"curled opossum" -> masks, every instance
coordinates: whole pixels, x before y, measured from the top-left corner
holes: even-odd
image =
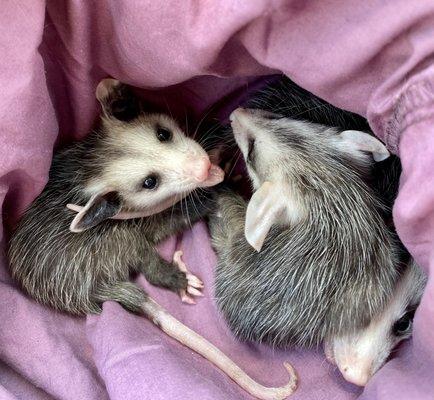
[[[355,131],[339,131],[322,125],[292,120],[259,110],[238,109],[232,113],[232,126],[236,140],[243,154],[255,190],[242,219],[246,221],[237,228],[231,225],[228,246],[217,246],[220,257],[216,280],[216,297],[230,324],[240,337],[273,343],[278,346],[289,345],[317,345],[327,336],[362,327],[383,307],[396,281],[398,258],[395,249],[393,236],[376,210],[381,208],[381,204],[359,176],[368,173],[372,158],[358,147],[376,153],[376,158],[389,154],[380,142],[366,134]],[[235,217],[229,214],[234,204],[222,203],[222,220],[230,222]],[[248,243],[252,245],[259,253],[255,252]],[[238,267],[230,267],[235,262]]]
[[[334,128],[320,124],[296,120],[263,110],[236,109],[231,116],[233,133],[243,155],[255,191],[248,205],[240,196],[223,190],[218,198],[218,210],[211,219],[210,226],[213,243],[218,255],[215,293],[218,305],[234,333],[241,339],[268,343],[277,346],[316,346],[326,339],[335,352],[328,351],[342,370],[338,337],[347,343],[370,326],[396,297],[401,310],[416,303],[420,296],[419,285],[405,287],[412,296],[394,297],[401,282],[414,282],[404,277],[419,271],[416,266],[408,272],[399,240],[386,222],[387,208],[377,195],[381,185],[376,188],[369,186],[367,177],[373,178],[373,161],[384,161],[389,155],[382,143],[364,132]],[[368,370],[371,375],[386,359],[379,353]],[[364,378],[355,378],[347,374],[348,379],[359,384],[365,383]],[[385,354],[390,352],[390,346],[386,346]],[[394,317],[398,319],[402,316],[395,313]]]
[[[289,383],[281,388],[266,388],[256,383],[219,350],[171,316],[139,287],[129,281],[129,274],[135,271],[143,274],[150,283],[179,293],[183,301],[192,303],[203,286],[200,279],[189,273],[178,252],[171,263],[164,261],[155,250],[155,245],[204,216],[210,210],[207,196],[194,204],[189,194],[196,188],[213,186],[223,180],[223,172],[211,163],[205,151],[194,141],[186,136],[173,119],[164,114],[143,113],[141,104],[128,87],[108,78],[98,85],[96,95],[103,109],[100,126],[81,142],[77,142],[54,157],[47,186],[25,213],[10,242],[9,253],[11,273],[27,293],[39,302],[59,310],[78,315],[101,312],[102,302],[109,300],[116,301],[129,311],[145,315],[165,332],[211,361],[248,392],[261,399],[284,399],[296,388],[296,377],[291,365],[285,365],[291,376]]]

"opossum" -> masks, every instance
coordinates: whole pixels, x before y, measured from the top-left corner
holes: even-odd
[[[380,177],[372,188],[365,183],[367,175],[383,174],[372,170],[373,159],[382,160],[389,154],[381,142],[362,132],[344,131],[319,124],[298,121],[265,111],[238,109],[231,116],[233,132],[245,159],[255,192],[248,205],[241,197],[233,193],[222,191],[218,198],[218,210],[211,219],[210,226],[213,243],[218,255],[215,292],[218,304],[234,333],[242,339],[264,342],[277,346],[318,346],[325,338],[332,346],[340,370],[342,349],[354,348],[356,339],[378,319],[392,307],[393,320],[382,320],[383,337],[392,331],[384,328],[386,323],[399,326],[402,310],[408,306],[413,307],[420,297],[420,286],[406,277],[422,273],[415,267],[407,269],[399,240],[386,223],[384,216],[390,213],[375,194],[387,187],[397,188],[394,183]],[[395,340],[390,339],[372,363],[371,374],[384,362]],[[401,286],[414,296],[399,296]],[[345,377],[359,385],[363,380],[352,379],[349,373]],[[398,167],[390,173],[395,177]],[[390,305],[399,303],[399,309]],[[251,246],[261,251],[257,254]]]
[[[372,157],[364,151],[370,151],[377,160],[389,154],[379,140],[358,131],[341,131],[322,125],[293,120],[263,111],[239,108],[231,114],[234,136],[246,161],[247,169],[255,191],[247,206],[225,196],[219,202],[221,226],[224,230],[225,246],[218,240],[214,240],[219,256],[216,277],[216,296],[219,305],[235,333],[243,339],[267,342],[277,346],[299,345],[306,346],[318,345],[326,336],[340,334],[366,326],[374,315],[383,308],[398,276],[397,266],[399,262],[394,239],[377,210],[383,207],[370,189],[359,177],[368,173]],[[235,212],[240,212],[242,217],[235,217]],[[217,238],[223,232],[217,231]]]
[[[164,261],[155,250],[155,245],[167,237],[180,231],[207,213],[209,204],[206,196],[195,204],[188,194],[197,188],[213,186],[223,179],[223,170],[211,164],[205,151],[194,141],[186,136],[173,119],[164,114],[143,113],[141,104],[128,87],[108,78],[98,85],[96,95],[102,106],[101,125],[87,137],[55,155],[46,187],[25,213],[11,239],[9,249],[10,269],[13,277],[31,297],[43,304],[74,315],[101,312],[102,302],[109,300],[116,301],[129,311],[144,315],[168,334],[208,359],[252,395],[262,399],[283,399],[295,390],[297,378],[290,364],[284,364],[291,376],[288,384],[279,388],[266,388],[256,383],[219,350],[171,316],[139,287],[128,280],[131,272],[141,272],[150,283],[179,293],[183,301],[194,303],[193,296],[200,296],[203,285],[200,279],[189,273],[181,258],[182,253],[176,252],[172,263]]]

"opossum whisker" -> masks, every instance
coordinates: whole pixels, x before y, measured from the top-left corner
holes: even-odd
[[[202,117],[197,124],[193,135],[193,139],[196,140],[196,136],[201,126],[204,122],[206,120],[207,120],[211,112],[214,110],[215,106],[211,106],[213,107],[209,107],[207,111],[204,113]],[[216,129],[219,129],[219,126],[216,126]],[[201,142],[199,141],[198,141],[199,143]]]
[[[165,104],[166,108],[167,111],[172,119],[175,119],[173,115],[170,107],[166,97],[167,96],[163,95],[163,100]]]
[[[231,176],[239,161],[242,155],[241,151],[239,149],[230,160],[229,162],[233,164],[232,165],[231,168],[227,174],[227,177],[229,177]],[[235,162],[232,163],[232,161],[235,156],[236,156],[236,158]]]

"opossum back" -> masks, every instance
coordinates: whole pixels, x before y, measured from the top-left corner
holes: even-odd
[[[219,260],[216,273],[215,295],[219,306],[235,334],[243,339],[269,343],[276,346],[299,345],[308,346],[317,344],[327,335],[359,328],[369,323],[372,315],[382,308],[392,289],[397,276],[392,264],[394,254],[362,254],[358,248],[352,248],[350,243],[337,241],[332,232],[325,234],[327,227],[309,224],[288,229],[272,228],[260,254],[255,252],[246,242],[242,224],[230,222],[242,219],[246,209],[233,205],[241,200],[234,201],[226,194],[225,205],[220,199],[221,213],[226,217],[210,222],[214,243],[219,242]],[[371,270],[368,274],[363,270],[364,264],[371,263]],[[379,256],[378,261],[371,258]],[[357,257],[361,259],[352,263]]]
[[[265,88],[255,93],[245,106],[251,108],[257,108],[279,114],[292,119],[303,121],[308,121],[338,128],[342,130],[351,129],[359,130],[367,132],[371,131],[367,120],[361,116],[351,112],[337,108],[297,85],[285,76],[271,80]]]
[[[100,311],[100,307],[91,298],[97,282],[120,279],[124,280],[128,279],[128,267],[119,269],[119,265],[128,265],[137,260],[137,246],[139,242],[138,228],[134,230],[134,223],[130,223],[127,230],[125,224],[112,223],[98,226],[94,230],[77,234],[70,232],[69,227],[74,213],[66,209],[67,198],[63,201],[48,188],[38,198],[26,212],[13,235],[9,244],[10,273],[30,295],[40,302],[60,310],[76,314]],[[122,245],[122,252],[118,247]]]

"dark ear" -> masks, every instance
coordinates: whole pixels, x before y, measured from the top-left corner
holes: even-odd
[[[121,208],[121,202],[117,193],[112,191],[95,195],[91,197],[84,208],[79,212],[77,214],[71,223],[70,228],[70,232],[78,233],[93,227],[105,220],[111,218],[120,212]]]
[[[109,78],[101,80],[96,89],[96,97],[102,106],[103,112],[106,116],[115,118],[121,121],[127,122],[137,118],[141,111],[139,99],[137,97],[129,87],[114,79]]]

